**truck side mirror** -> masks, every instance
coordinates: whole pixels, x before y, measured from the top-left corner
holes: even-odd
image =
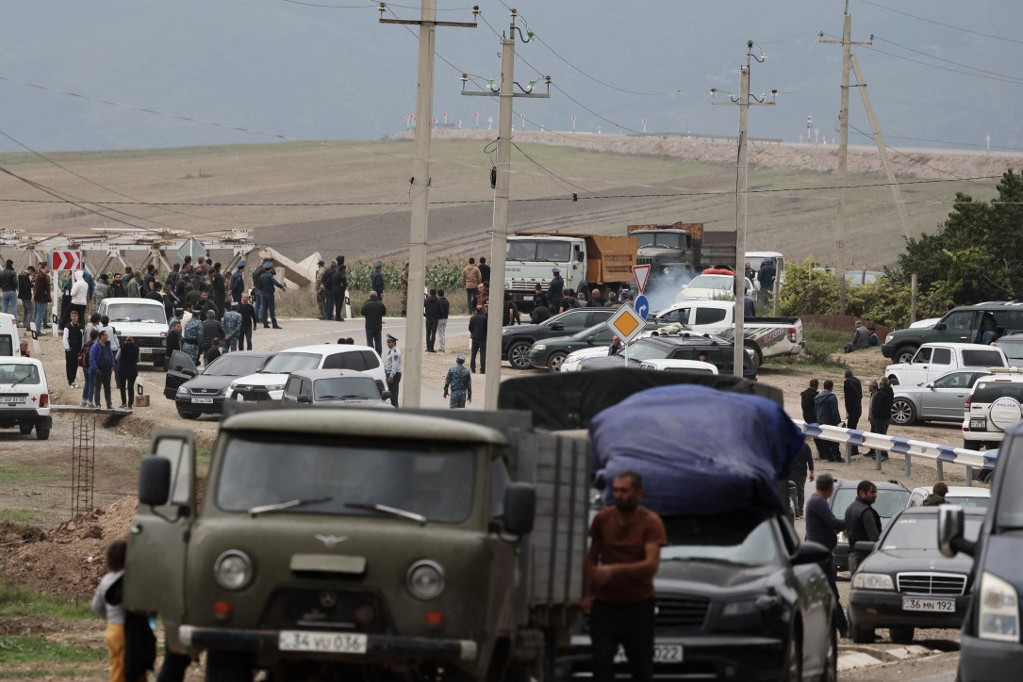
[[[939,331],[944,330],[947,328],[946,324],[941,322],[938,322],[934,327],[934,329]]]
[[[312,399],[310,395],[299,394],[296,398],[298,403],[312,403]]]
[[[170,496],[171,472],[171,463],[169,459],[154,455],[143,458],[140,465],[139,488],[139,502],[145,505],[158,506],[167,504]]]
[[[509,484],[505,492],[504,501],[503,526],[506,532],[518,536],[526,535],[532,531],[535,518],[536,494],[534,488],[530,483],[514,482]]]
[[[946,557],[954,557],[958,551],[973,556],[975,551],[975,543],[969,541],[964,538],[964,513],[962,507],[955,505],[940,505],[938,509],[938,525],[937,530],[939,551]]]

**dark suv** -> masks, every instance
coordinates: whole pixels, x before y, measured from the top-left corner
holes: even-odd
[[[615,310],[611,308],[577,308],[560,313],[539,324],[511,325],[502,328],[502,360],[507,360],[514,369],[527,369],[531,367],[529,355],[532,344],[536,341],[549,338],[572,335],[609,319]]]
[[[1010,333],[1023,331],[1023,302],[1007,301],[992,301],[969,306],[957,307],[950,311],[930,328],[909,328],[894,331],[887,335],[881,348],[885,357],[894,359],[896,363],[910,363],[916,350],[925,342],[988,343],[984,339],[986,332],[991,331],[996,338]]]
[[[908,505],[911,491],[899,481],[893,480],[873,482],[877,488],[877,498],[872,505],[881,517],[882,525],[886,525],[889,520]],[[856,499],[859,480],[840,480],[836,479],[834,493],[829,500],[832,512],[837,517],[841,519],[845,517],[846,508]],[[840,532],[834,552],[834,563],[836,570],[849,571],[849,553],[850,549],[845,532]]]
[[[685,333],[680,335],[651,336],[639,339],[629,345],[627,350],[629,366],[638,368],[644,360],[670,359],[699,360],[701,355],[707,355],[706,361],[717,366],[721,375],[732,375],[734,366],[733,344],[729,341],[719,337]],[[625,361],[624,354],[616,356],[584,359],[581,363],[582,369],[595,369],[623,365]],[[743,354],[743,377],[753,381],[757,380],[757,372],[753,361],[748,352]]]

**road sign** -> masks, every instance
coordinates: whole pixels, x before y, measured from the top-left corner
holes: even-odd
[[[605,324],[614,334],[620,338],[623,344],[627,344],[638,336],[643,330],[645,326],[645,320],[635,311],[631,305],[626,304],[620,307]]]
[[[77,270],[82,267],[81,251],[53,251],[51,254],[51,270],[56,271],[62,271]]]
[[[207,254],[207,250],[198,239],[194,237],[190,237],[177,249],[177,253],[182,260],[187,256],[191,256],[193,260],[200,258],[205,258]]]
[[[647,319],[650,311],[649,308],[649,300],[643,295],[639,295],[635,301],[635,309],[638,314],[643,320]]]
[[[636,265],[632,267],[633,275],[636,281],[639,293],[644,293],[646,285],[648,282],[651,270],[651,264],[644,264],[642,265]]]

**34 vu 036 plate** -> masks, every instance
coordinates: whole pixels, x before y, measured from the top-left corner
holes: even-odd
[[[679,663],[683,662],[683,645],[655,645],[654,650],[654,663]],[[627,659],[623,648],[619,647],[614,660],[617,663],[624,663]]]
[[[286,630],[279,633],[279,649],[283,651],[296,651],[347,654],[365,654],[367,649],[367,636],[364,634],[310,631],[296,631]]]
[[[902,602],[902,609],[906,611],[942,612],[955,613],[955,600],[951,599],[926,599],[907,597],[903,597]]]

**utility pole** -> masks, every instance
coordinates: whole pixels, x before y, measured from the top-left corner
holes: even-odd
[[[736,189],[736,265],[734,277],[734,292],[735,296],[734,317],[735,321],[733,345],[733,374],[738,377],[743,377],[744,334],[745,274],[741,264],[744,260],[748,217],[748,110],[751,105],[773,106],[777,90],[771,89],[772,101],[766,101],[766,95],[755,96],[750,94],[750,80],[752,59],[761,63],[766,60],[766,56],[761,50],[758,56],[753,50],[755,44],[751,39],[747,44],[747,64],[740,68],[740,93],[738,97],[729,92],[729,102],[717,102],[713,104],[731,104],[739,106],[739,132]],[[715,87],[711,92],[712,97],[718,93]]]
[[[473,22],[436,22],[436,0],[422,0],[420,20],[386,19],[383,15],[387,8],[385,3],[379,3],[380,23],[387,24],[416,25],[420,27],[419,39],[415,149],[411,194],[412,198],[409,250],[409,266],[405,332],[402,401],[402,407],[419,407],[421,398],[421,368],[424,348],[423,291],[425,284],[425,274],[430,182],[430,156],[436,26],[476,27],[475,19],[479,11],[477,6],[473,8]]]
[[[501,342],[504,311],[505,276],[510,188],[510,171],[511,139],[513,128],[513,99],[517,97],[549,98],[550,76],[544,78],[548,93],[532,93],[536,81],[531,81],[525,88],[514,82],[515,32],[523,42],[529,42],[533,36],[532,32],[523,33],[516,25],[517,11],[512,8],[509,32],[501,37],[502,53],[501,78],[499,86],[488,80],[486,91],[465,91],[469,78],[467,74],[462,74],[463,96],[492,96],[499,93],[499,127],[492,234],[490,302],[487,327],[487,343],[484,349],[486,364],[490,371],[486,375],[484,395],[484,409],[496,409],[502,371],[501,360]],[[516,86],[521,92],[513,92]]]

